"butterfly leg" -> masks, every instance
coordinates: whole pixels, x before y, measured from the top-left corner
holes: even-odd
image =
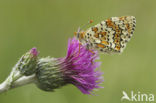
[[[90,47],[88,43],[87,46],[87,50],[93,54],[90,56],[94,56],[95,54],[95,52],[88,47]],[[93,59],[91,59],[91,63],[93,64]]]
[[[82,44],[80,42],[79,44],[79,50],[78,55],[79,57],[80,52],[80,48]]]
[[[92,56],[96,55],[95,54],[95,52],[91,50],[88,51],[92,53],[91,57]],[[93,65],[93,59],[92,57],[91,62]]]
[[[90,49],[90,45],[88,43],[86,47],[87,49],[87,50],[93,54],[94,55],[95,54],[93,50]]]
[[[77,36],[75,37],[79,39],[80,35],[80,30],[81,32],[80,26],[77,31],[78,32],[74,32],[74,35]]]

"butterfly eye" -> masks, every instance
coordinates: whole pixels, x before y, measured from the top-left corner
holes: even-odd
[[[74,32],[74,36],[77,36],[77,32]]]
[[[84,38],[85,32],[81,32],[80,34],[80,38],[83,39]]]

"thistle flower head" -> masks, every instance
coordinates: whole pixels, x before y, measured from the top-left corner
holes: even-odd
[[[92,52],[86,49],[86,47],[79,44],[79,41],[74,38],[75,39],[69,40],[68,45],[68,49],[67,56],[61,60],[62,62],[62,70],[65,77],[64,77],[66,81],[73,84],[78,88],[85,94],[90,94],[91,91],[96,88],[99,88],[98,84],[101,83],[102,80],[101,75],[102,73],[100,71],[96,71],[96,67],[97,69],[100,65],[100,63],[99,62],[95,62],[96,59],[98,59],[98,53],[96,51],[92,51]]]
[[[79,45],[79,41],[74,38],[73,39],[69,39],[68,46],[67,56],[63,58],[45,58],[40,59],[38,65],[38,69],[37,76],[39,83],[39,87],[44,90],[49,91],[62,86],[66,84],[72,84],[79,88],[81,92],[85,94],[89,94],[96,88],[100,88],[100,86],[98,86],[102,81],[101,74],[102,74],[99,70],[95,69],[98,68],[100,65],[100,63],[94,61],[98,58],[98,54],[96,51],[92,51],[92,52],[86,49],[86,47],[82,45]]]

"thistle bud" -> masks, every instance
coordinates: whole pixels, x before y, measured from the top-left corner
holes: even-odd
[[[34,73],[35,73],[37,68],[36,68],[38,56],[38,52],[36,48],[32,48],[29,52],[25,53],[20,59],[17,66],[20,72],[25,75],[28,76]]]

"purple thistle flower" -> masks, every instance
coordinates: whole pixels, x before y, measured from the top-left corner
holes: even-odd
[[[92,51],[87,50],[86,47],[79,44],[79,41],[74,38],[72,39],[73,40],[69,39],[68,44],[68,49],[67,56],[60,61],[63,61],[62,66],[62,70],[64,75],[65,75],[64,77],[66,81],[73,84],[78,88],[79,88],[82,93],[86,94],[90,94],[91,91],[96,88],[100,88],[101,87],[97,85],[102,82],[101,72],[99,71],[94,70],[100,66],[100,62],[95,62],[95,61],[98,57],[98,55],[96,51],[91,52]],[[92,53],[94,52],[94,54]]]
[[[101,74],[102,74],[99,70],[95,70],[100,66],[100,62],[95,62],[96,59],[98,59],[98,54],[96,51],[92,51],[95,53],[93,53],[85,48],[87,46],[79,45],[79,41],[74,38],[73,39],[69,39],[68,43],[68,47],[67,56],[63,58],[54,58],[50,59],[50,58],[41,59],[39,63],[39,67],[38,69],[37,76],[39,83],[39,87],[44,90],[49,91],[62,86],[66,84],[72,84],[76,86],[82,93],[87,94],[91,94],[92,91],[96,88],[102,88],[98,85],[103,81]]]

